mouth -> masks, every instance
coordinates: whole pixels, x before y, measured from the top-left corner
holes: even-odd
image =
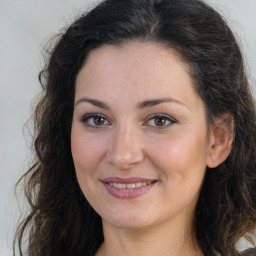
[[[110,178],[105,179],[102,181],[104,186],[109,194],[115,197],[120,199],[121,198],[126,199],[138,197],[149,192],[154,185],[159,181],[157,180],[148,179],[140,178],[124,178],[126,179],[114,177],[110,177]]]
[[[130,183],[126,184],[122,183],[113,183],[115,182],[111,183],[112,182],[106,184],[110,185],[112,187],[122,189],[133,189],[147,186],[157,181],[150,181],[148,182],[142,182]]]

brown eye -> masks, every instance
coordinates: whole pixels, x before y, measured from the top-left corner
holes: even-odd
[[[105,121],[106,120],[102,117],[94,117],[93,119],[93,123],[98,126],[101,125],[103,125]]]
[[[145,124],[148,126],[154,127],[155,128],[162,129],[167,128],[173,124],[176,123],[176,120],[170,116],[165,114],[156,114],[149,116],[148,120]]]
[[[81,120],[81,121],[85,126],[95,128],[100,128],[106,126],[106,125],[110,125],[110,123],[103,115],[99,114],[88,114],[84,116],[83,116]]]
[[[164,126],[165,125],[167,121],[166,118],[162,117],[158,117],[154,119],[155,125],[158,126]]]

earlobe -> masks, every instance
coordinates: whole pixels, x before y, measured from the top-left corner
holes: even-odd
[[[234,123],[232,115],[229,113],[225,113],[220,116],[215,118],[214,117],[214,121],[210,128],[210,132],[209,145],[207,154],[206,163],[207,167],[212,168],[214,168],[224,162],[230,153],[232,148],[232,144],[234,136]]]

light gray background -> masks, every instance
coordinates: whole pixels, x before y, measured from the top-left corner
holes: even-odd
[[[31,158],[30,149],[30,138],[26,132],[24,137],[22,132],[23,126],[31,114],[31,102],[40,91],[40,86],[37,78],[39,70],[43,67],[43,60],[41,52],[44,44],[53,34],[57,32],[64,26],[70,23],[80,13],[85,10],[87,5],[92,6],[97,1],[81,0],[0,0],[0,158],[0,256],[12,255],[11,247],[15,226],[19,212],[16,200],[14,194],[14,184],[27,167],[27,161]],[[255,92],[256,62],[256,0],[206,0],[212,5],[216,7],[227,19],[235,31],[244,50],[246,57],[250,74],[250,78]]]

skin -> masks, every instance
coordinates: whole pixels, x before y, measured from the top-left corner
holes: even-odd
[[[71,136],[71,148],[78,181],[82,191],[87,199],[102,219],[105,240],[96,255],[131,255],[135,256],[172,255],[203,255],[194,236],[192,223],[195,209],[207,165],[212,166],[223,160],[214,155],[220,147],[215,147],[216,138],[209,134],[206,120],[204,103],[194,89],[188,70],[187,64],[181,59],[175,51],[157,43],[131,41],[119,46],[104,45],[95,50],[91,51],[85,63],[77,76],[74,109]],[[138,197],[129,199],[117,198],[109,194],[102,183],[103,179],[114,176],[123,178],[138,177],[153,179],[157,181],[150,191]],[[152,105],[140,103],[146,101],[167,98],[172,100]],[[159,125],[158,119],[151,116],[155,114],[164,114],[169,118],[159,118],[163,125]],[[99,101],[108,107],[91,102],[86,101],[83,97]],[[92,114],[101,114],[101,123],[97,119],[85,115]]]

